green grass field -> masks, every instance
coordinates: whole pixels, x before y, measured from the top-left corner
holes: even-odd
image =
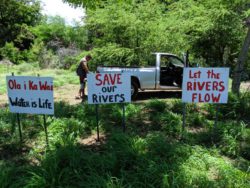
[[[62,101],[55,103],[55,116],[46,116],[46,121],[48,128],[49,147],[47,147],[43,125],[43,115],[20,115],[24,142],[20,144],[16,115],[9,112],[8,107],[0,107],[0,187],[88,187],[106,187],[110,188],[123,187],[229,187],[249,188],[250,183],[250,93],[245,92],[240,97],[230,94],[228,104],[219,105],[218,122],[215,128],[215,105],[207,104],[187,104],[186,129],[182,129],[182,110],[183,105],[180,99],[175,98],[166,100],[152,99],[142,103],[136,103],[126,104],[126,130],[124,134],[122,127],[122,106],[118,104],[99,105],[100,142],[96,142],[96,121],[95,106],[86,104],[70,105]],[[79,82],[74,73],[68,71],[38,70],[30,68],[20,72],[20,67],[14,68],[15,75],[27,75],[56,76],[55,84],[59,86],[69,83],[75,83]],[[1,66],[1,86],[5,84],[5,69]]]
[[[12,75],[12,73],[17,76],[25,75],[26,76],[39,76],[37,75],[44,76],[53,77],[54,79],[54,85],[55,87],[62,86],[66,84],[78,84],[78,78],[76,75],[76,73],[68,70],[64,70],[46,69],[40,69],[31,65],[24,63],[23,64],[15,66],[0,65],[0,94],[6,93],[6,75]]]

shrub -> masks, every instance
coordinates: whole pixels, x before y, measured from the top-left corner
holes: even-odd
[[[204,127],[205,124],[206,126],[206,119],[201,113],[197,112],[192,112],[194,113],[189,113],[187,116],[187,125],[193,127]]]
[[[29,72],[36,70],[38,69],[32,65],[34,64],[25,63],[23,63],[21,64],[16,67],[18,71],[17,70],[17,74],[21,74]]]
[[[237,119],[239,120],[244,119],[249,120],[250,102],[250,92],[244,92],[246,93],[241,93],[241,95],[239,97],[236,95],[232,93],[229,93],[229,97],[228,104],[222,105],[220,106],[219,111],[220,118],[225,119]]]
[[[150,110],[151,111],[158,113],[164,112],[167,107],[168,107],[166,103],[165,102],[158,99],[152,99],[154,100],[150,100],[146,105],[146,108]]]
[[[0,49],[0,56],[2,56],[2,57],[7,59],[16,64],[18,64],[20,59],[20,55],[19,55],[20,53],[18,49],[19,48],[16,48],[12,42],[10,43],[6,43],[4,47]]]
[[[94,48],[91,52],[91,53],[93,57],[93,63],[89,63],[92,68],[96,68],[98,65],[113,66],[120,66],[133,65],[137,65],[140,63],[134,59],[136,59],[136,58],[133,50],[128,48],[122,47],[116,44],[109,43],[102,47],[98,48]]]
[[[181,100],[177,99],[173,101],[172,100],[172,104],[171,111],[175,113],[182,114],[183,112],[183,105],[184,105]]]
[[[63,146],[70,145],[76,143],[78,137],[84,132],[85,124],[75,119],[71,118],[66,118],[68,119],[55,119],[50,123],[48,127],[49,141],[51,146]],[[44,135],[44,133],[40,133],[43,135]]]
[[[232,123],[227,122],[229,123],[219,123],[216,128],[215,133],[215,140],[219,145],[219,147],[222,152],[223,153],[229,156],[234,157],[238,156],[240,152],[240,141],[244,140],[243,139],[243,133],[245,132],[246,128],[246,126],[244,122],[239,123],[235,122],[230,122]]]
[[[169,112],[162,116],[160,120],[162,126],[162,130],[168,135],[172,136],[177,137],[181,134],[182,130],[182,117],[180,115],[170,112]]]

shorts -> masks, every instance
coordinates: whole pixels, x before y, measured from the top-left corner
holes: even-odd
[[[79,76],[80,85],[80,89],[84,89],[85,85],[85,80],[84,82],[85,78],[84,76]]]

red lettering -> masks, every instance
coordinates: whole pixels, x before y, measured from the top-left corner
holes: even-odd
[[[37,90],[37,85],[32,83],[34,82],[29,80],[29,89],[32,90]]]
[[[224,82],[222,81],[219,82],[220,87],[221,87],[219,91],[221,92],[225,90]]]
[[[187,82],[187,88],[188,92],[190,90],[192,90],[192,82]]]
[[[48,85],[46,80],[44,84],[40,81],[39,82],[39,86],[40,90],[51,90],[52,91],[53,90],[53,86],[52,85]]]
[[[210,94],[205,94],[204,99],[205,102],[209,102],[210,100]]]
[[[14,88],[14,84],[15,80],[13,81],[14,80],[9,80],[8,85],[10,89],[13,89]]]
[[[116,80],[116,74],[114,74],[114,78],[113,79],[111,74],[109,74],[109,77],[112,85],[114,85]]]
[[[197,82],[194,82],[193,85],[193,90],[196,91],[196,88]]]
[[[199,83],[201,82],[196,83],[198,84],[198,88],[199,90],[203,90],[204,86],[205,86],[205,82]]]
[[[102,80],[100,78],[101,74],[96,74],[96,80],[100,82],[95,84],[98,86],[102,85]]]
[[[9,88],[12,89],[17,89],[17,90],[21,89],[21,85],[16,82],[16,80],[9,80],[8,83]]]
[[[192,76],[192,72],[190,69],[189,74],[189,78],[200,78],[201,72],[201,71],[194,72]]]
[[[218,103],[220,99],[221,94],[218,94],[217,98],[216,96],[214,96],[213,92],[212,94],[212,100],[214,103]]]
[[[197,97],[197,93],[193,93],[192,96],[192,102],[194,102]]]
[[[201,102],[205,102],[202,100],[202,97],[200,93],[199,95],[199,100],[197,101]]]
[[[217,81],[215,81],[214,80],[213,85],[212,87],[213,91],[218,91],[218,85],[219,85]]]
[[[106,85],[106,81],[108,85],[110,85],[109,80],[109,78],[107,74],[104,75],[103,85]]]
[[[192,75],[192,71],[190,69],[189,74],[189,78],[193,78]]]
[[[211,87],[211,82],[206,82],[206,91],[210,91]]]
[[[121,74],[104,74],[103,78],[101,78],[101,74],[96,74],[96,77],[95,77],[98,82],[96,84],[97,86],[104,85],[102,86],[106,85],[109,85],[122,84],[121,79]]]
[[[117,84],[122,84],[120,76],[121,76],[121,74],[117,74]]]

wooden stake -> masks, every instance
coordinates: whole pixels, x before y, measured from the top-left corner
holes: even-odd
[[[123,102],[122,106],[123,110],[123,116],[122,123],[123,131],[124,133],[126,129],[125,120],[125,105]]]
[[[17,114],[17,119],[19,132],[20,142],[21,144],[23,142],[22,131],[20,120],[20,116],[18,112]]]
[[[43,115],[44,124],[44,128],[46,139],[46,145],[49,149],[49,142],[47,128],[46,121],[46,117],[47,116]]]
[[[97,133],[97,141],[99,142],[100,141],[99,132],[99,115],[98,108],[98,104],[96,104],[95,106],[96,110],[95,108],[96,112],[96,119]]]
[[[20,119],[20,117],[19,113],[16,114],[17,118],[18,125],[19,133],[20,143],[22,143],[23,142],[22,131]],[[14,72],[12,72],[12,76],[14,76]]]

